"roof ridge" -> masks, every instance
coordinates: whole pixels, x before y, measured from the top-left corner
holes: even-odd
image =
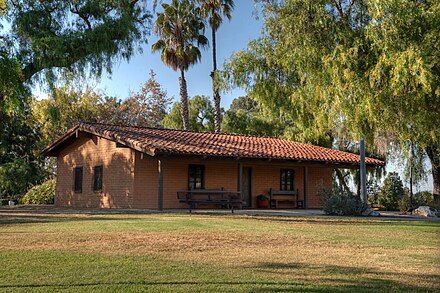
[[[264,138],[280,140],[297,143],[298,144],[302,144],[317,147],[319,147],[309,143],[300,142],[280,137],[276,137],[264,135],[263,136],[246,134],[232,133],[222,132],[218,133],[210,131],[202,131],[188,130],[169,128],[163,127],[165,128],[153,127],[143,126],[123,124],[117,124],[97,122],[78,121],[72,128],[80,124],[96,124],[109,126],[130,127],[143,129],[160,130],[173,131],[187,133],[199,133],[204,134],[223,135],[239,137],[258,138]],[[323,146],[318,146],[321,147]],[[327,147],[322,147],[325,148]]]

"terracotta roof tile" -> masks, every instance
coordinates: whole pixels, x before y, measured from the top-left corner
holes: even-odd
[[[211,156],[251,158],[276,159],[310,161],[316,161],[338,163],[359,164],[360,160],[359,155],[332,149],[276,138],[249,136],[230,134],[221,134],[163,129],[92,123],[81,122],[72,128],[63,136],[43,149],[43,153],[50,154],[63,140],[71,135],[77,130],[88,132],[116,141],[126,144],[131,147],[149,153],[150,155],[163,154],[200,155]],[[383,161],[367,157],[366,163],[370,165],[384,165]]]

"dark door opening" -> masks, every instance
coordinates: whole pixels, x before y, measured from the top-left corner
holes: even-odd
[[[252,174],[252,169],[248,167],[243,167],[242,170],[242,176],[241,189],[240,187],[243,203],[244,201],[243,207],[248,207],[246,208],[252,207],[252,202],[251,198],[252,192],[251,188],[252,184],[251,180]]]

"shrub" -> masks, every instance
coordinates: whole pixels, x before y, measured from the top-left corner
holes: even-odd
[[[434,207],[436,206],[435,203],[434,197],[432,193],[427,191],[422,191],[422,192],[415,193],[413,202],[418,206],[429,206]]]
[[[361,202],[360,198],[353,193],[349,191],[345,191],[340,189],[335,189],[331,190],[325,190],[319,191],[323,201],[323,209],[326,214],[337,215],[361,215],[368,208],[367,205]]]
[[[424,192],[419,192],[413,195],[412,202],[411,201],[408,193],[406,191],[403,197],[398,201],[398,206],[400,211],[403,212],[407,212],[420,206],[428,206],[435,207],[435,203],[434,198],[432,193],[427,191],[422,191]]]
[[[266,195],[262,194],[258,195],[257,198],[256,196],[257,200],[263,201],[268,200],[268,197]]]
[[[378,204],[383,205],[386,210],[399,210],[399,201],[404,197],[404,191],[402,182],[399,176],[395,173],[389,173],[385,179],[381,190],[378,195]]]
[[[412,209],[411,203],[410,199],[409,194],[405,193],[403,197],[402,198],[398,200],[398,208],[400,212],[405,213],[406,213]],[[413,206],[414,204],[414,199],[413,201]]]
[[[55,190],[56,183],[55,179],[51,179],[46,181],[39,185],[37,185],[28,190],[26,194],[23,196],[22,201],[23,204],[53,204],[54,202]]]

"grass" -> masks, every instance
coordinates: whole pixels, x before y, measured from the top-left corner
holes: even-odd
[[[222,215],[152,214],[101,214],[23,213],[15,211],[1,211],[0,216],[0,291],[105,291],[204,292],[208,291],[243,292],[299,291],[304,292],[440,292],[440,221],[412,221],[357,218],[323,218],[257,217]]]

